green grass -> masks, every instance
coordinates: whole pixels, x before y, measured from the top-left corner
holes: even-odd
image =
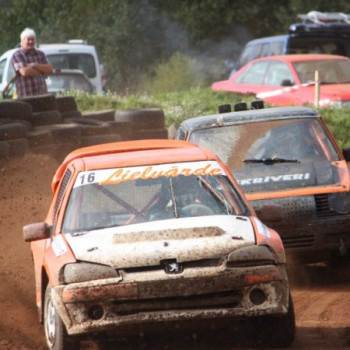
[[[74,94],[78,107],[80,111],[87,111],[111,109],[119,110],[123,109],[140,108],[159,108],[163,110],[166,118],[166,126],[168,127],[173,124],[179,124],[184,120],[190,118],[218,113],[218,105],[228,103],[232,105],[238,102],[246,101],[248,104],[254,100],[254,96],[245,96],[230,94],[223,92],[214,92],[207,88],[193,88],[185,91],[157,93],[152,95],[148,94],[138,95],[122,96],[112,93],[106,93],[105,95],[97,94],[90,95],[80,93]],[[318,108],[318,112],[322,115],[341,148],[346,147],[350,147],[350,107],[344,108]]]

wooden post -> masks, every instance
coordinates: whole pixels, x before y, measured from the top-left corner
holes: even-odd
[[[315,101],[314,103],[316,108],[320,107],[319,106],[320,92],[320,87],[319,74],[318,70],[315,70]]]

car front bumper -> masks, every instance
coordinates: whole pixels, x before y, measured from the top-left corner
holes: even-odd
[[[121,281],[117,279],[108,279],[57,286],[52,289],[52,295],[54,303],[70,335],[84,334],[149,324],[170,321],[187,321],[193,319],[209,319],[258,316],[263,315],[281,315],[287,312],[289,297],[289,289],[285,266],[266,265],[260,266],[229,268],[214,268],[209,271],[201,272],[201,276],[195,276],[190,270],[178,275],[168,275],[163,272],[151,272],[150,276],[144,277],[140,273],[137,279],[126,278]]]
[[[284,214],[283,220],[279,221],[265,221],[264,223],[278,232],[282,240],[287,256],[292,256],[297,259],[304,262],[315,262],[324,260],[334,254],[345,255],[350,249],[350,213],[346,213],[340,214],[331,209],[328,198],[328,194],[323,195],[292,197],[287,197],[279,199],[252,201],[253,206],[256,210],[264,204],[275,204],[281,206]]]

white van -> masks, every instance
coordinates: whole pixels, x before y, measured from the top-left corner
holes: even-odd
[[[101,93],[105,91],[105,78],[103,66],[100,62],[97,52],[94,46],[88,45],[86,41],[80,40],[71,40],[64,44],[42,44],[37,48],[45,53],[48,59],[54,68],[69,69],[78,69],[83,71],[88,77],[96,91],[97,92]],[[12,49],[5,52],[0,58],[0,91],[3,91],[8,82],[15,73],[11,60],[13,53],[18,49]]]

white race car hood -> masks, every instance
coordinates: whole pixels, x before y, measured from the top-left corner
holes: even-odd
[[[166,259],[175,259],[179,262],[220,257],[240,247],[255,244],[255,233],[249,218],[238,216],[223,216],[203,216],[199,217],[156,221],[92,231],[82,235],[67,234],[66,238],[73,251],[77,260],[86,261],[109,265],[118,268],[159,265],[160,261]]]

